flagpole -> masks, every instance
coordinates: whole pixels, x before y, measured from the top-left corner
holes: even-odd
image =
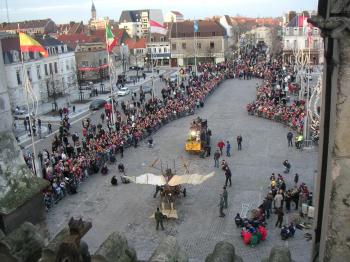
[[[152,101],[154,98],[154,86],[153,71],[153,58],[152,53],[151,38],[151,27],[150,25],[149,34],[149,38],[150,48],[150,52],[151,68],[151,72],[152,88]]]
[[[34,137],[32,119],[29,106],[29,83],[26,71],[25,72],[24,59],[23,53],[21,50],[21,62],[22,66],[24,87],[26,94],[26,102],[29,115],[29,121],[31,138],[31,142],[33,154],[33,160],[32,158],[33,166],[33,170],[35,175],[39,177],[40,177],[40,172],[37,172],[36,165],[36,151]]]
[[[111,122],[114,129],[115,126],[115,117],[114,102],[113,89],[111,75],[111,66],[112,62],[110,59],[110,53],[108,49],[107,31],[107,21],[105,21],[105,40],[106,44],[107,58],[108,62],[109,80],[110,89],[111,95],[111,99],[112,111]]]
[[[305,140],[309,138],[309,101],[310,83],[311,69],[310,71],[311,63],[311,52],[310,48],[311,42],[311,36],[308,35],[308,65],[307,82],[307,91],[306,116],[306,123],[304,127],[305,131],[306,129]],[[309,35],[309,32],[308,33]]]
[[[196,31],[199,29],[195,29],[195,28],[193,25],[194,31],[194,43],[195,47],[194,49],[195,53],[194,51],[195,65],[195,71],[197,77],[197,46]],[[196,22],[194,18],[194,23]],[[199,26],[197,23],[197,27]]]

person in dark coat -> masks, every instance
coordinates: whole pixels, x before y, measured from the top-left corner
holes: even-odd
[[[222,194],[220,194],[220,196],[219,209],[220,213],[219,217],[225,217],[225,213],[223,212],[224,206],[224,199]]]
[[[293,147],[293,140],[292,142],[293,138],[293,133],[291,132],[289,132],[287,133],[288,147]]]
[[[156,230],[158,230],[160,224],[162,230],[164,230],[163,222],[164,216],[160,210],[161,209],[157,208],[157,212],[156,210],[154,217],[155,215],[156,225]]]
[[[226,178],[225,183],[225,187],[227,186],[228,182],[231,184],[229,185],[231,188],[232,184],[231,178],[232,174],[229,167],[227,165],[224,170],[225,172],[225,176]]]
[[[277,211],[277,217],[278,215],[277,221],[275,225],[277,228],[278,224],[280,229],[282,227],[283,219],[284,214],[282,208],[279,208]]]
[[[235,221],[235,225],[236,223],[237,228],[240,227],[242,227],[243,223],[243,219],[241,217],[239,213],[238,212],[234,219]]]
[[[111,180],[111,184],[114,185],[118,185],[118,181],[116,177],[117,176],[112,176]]]
[[[242,137],[240,134],[238,137],[237,135],[237,140],[238,150],[242,150]]]
[[[294,183],[297,185],[298,184],[299,176],[297,172],[294,177]]]

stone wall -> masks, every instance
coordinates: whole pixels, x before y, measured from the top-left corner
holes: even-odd
[[[325,257],[326,261],[340,261],[345,257],[350,258],[350,227],[345,225],[350,225],[350,84],[350,30],[348,30],[341,39],[338,40],[339,46],[339,55],[337,87],[336,104],[335,124],[333,129],[334,135],[334,143],[332,147],[332,174],[331,193],[329,207],[329,221]],[[349,17],[348,23],[350,23]]]
[[[25,221],[36,222],[24,212],[19,216],[15,216],[18,218],[16,225],[13,220],[6,220],[6,216],[14,213],[19,208],[31,201],[48,183],[44,180],[35,176],[27,167],[24,161],[22,153],[12,132],[12,118],[6,84],[6,79],[4,75],[4,66],[2,56],[0,56],[0,117],[1,121],[0,130],[0,209],[0,229],[7,233]],[[2,53],[1,44],[0,45],[0,53]],[[9,224],[5,222],[11,222]],[[36,208],[36,206],[31,208]]]

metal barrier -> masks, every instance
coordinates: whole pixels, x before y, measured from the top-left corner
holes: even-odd
[[[315,143],[311,140],[304,140],[303,144],[303,148],[305,149],[309,149],[313,148],[314,144]]]

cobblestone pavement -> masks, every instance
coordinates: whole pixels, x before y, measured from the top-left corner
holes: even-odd
[[[286,133],[288,129],[281,124],[247,115],[246,104],[255,98],[255,87],[257,80],[227,80],[207,100],[204,108],[200,110],[193,116],[177,120],[160,129],[154,136],[155,148],[149,149],[143,141],[137,149],[126,150],[122,162],[126,165],[127,175],[137,175],[148,171],[157,172],[146,167],[156,158],[161,158],[164,164],[173,165],[173,159],[177,160],[175,165],[180,166],[179,156],[182,156],[190,162],[190,171],[206,174],[214,170],[217,174],[200,186],[187,186],[188,196],[176,202],[179,219],[165,221],[165,231],[156,231],[154,220],[150,218],[160,200],[152,197],[154,190],[152,186],[131,184],[114,187],[110,185],[111,173],[116,173],[116,164],[108,176],[94,175],[79,188],[79,194],[67,197],[49,212],[47,221],[49,231],[52,236],[65,226],[71,216],[80,217],[92,221],[93,227],[84,238],[88,245],[93,253],[108,235],[115,231],[125,234],[130,244],[137,250],[138,258],[142,260],[148,259],[161,240],[167,235],[176,236],[179,243],[193,261],[204,261],[205,257],[211,252],[218,241],[227,240],[234,244],[237,253],[246,261],[259,261],[268,255],[274,245],[285,245],[290,247],[294,261],[309,261],[312,243],[305,240],[303,231],[297,230],[295,237],[288,241],[282,241],[279,236],[279,231],[273,226],[278,218],[274,215],[268,220],[268,239],[254,248],[247,247],[241,241],[240,232],[234,225],[234,214],[241,212],[242,204],[250,204],[253,208],[260,204],[268,189],[269,179],[272,172],[283,173],[282,161],[288,159],[292,165],[291,174],[285,175],[287,186],[292,185],[294,172],[300,173],[300,181],[305,182],[312,188],[314,172],[316,165],[316,150],[301,151],[287,147]],[[222,171],[214,167],[213,158],[200,159],[197,155],[188,155],[184,150],[184,144],[191,120],[198,115],[208,119],[208,124],[213,133],[212,149],[219,139],[229,140],[233,146],[232,156],[227,159],[232,171],[233,186],[229,188],[229,206],[225,218],[219,218],[219,197],[224,181],[224,175]],[[237,153],[235,139],[239,133],[243,138],[243,150]],[[287,221],[290,214],[284,217]]]

